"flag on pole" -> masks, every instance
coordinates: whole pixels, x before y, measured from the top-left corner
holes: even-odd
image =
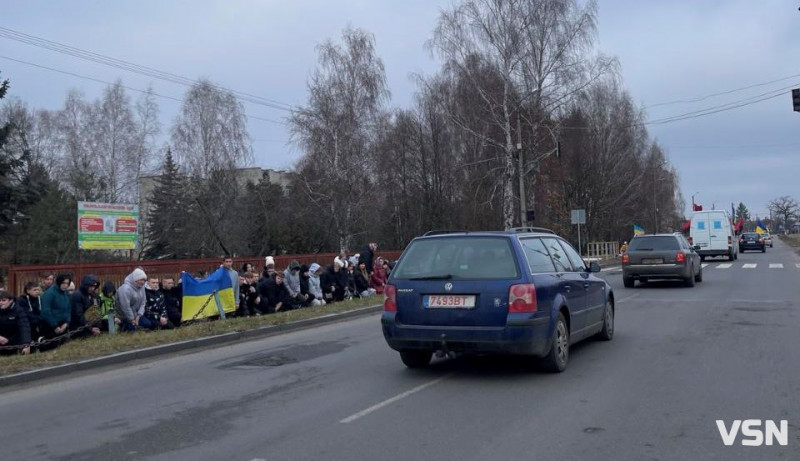
[[[763,234],[767,232],[767,227],[764,225],[760,219],[757,219],[756,230],[757,233],[759,234]]]
[[[634,223],[633,226],[633,230],[634,236],[643,235],[645,232],[643,228],[638,225]]]

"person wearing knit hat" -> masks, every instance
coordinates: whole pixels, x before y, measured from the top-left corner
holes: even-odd
[[[117,292],[116,315],[122,320],[121,331],[134,331],[144,313],[146,299],[144,286],[147,280],[147,274],[140,268],[136,268],[133,272],[126,277],[124,282]]]

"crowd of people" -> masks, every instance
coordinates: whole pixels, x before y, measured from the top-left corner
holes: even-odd
[[[96,275],[85,275],[77,287],[70,274],[43,274],[40,280],[26,283],[21,294],[17,296],[5,289],[0,289],[0,355],[23,354],[55,348],[69,339],[96,336],[106,332],[171,329],[178,328],[188,320],[182,318],[182,290],[179,278],[148,276],[142,268],[135,268],[118,288],[111,280],[102,284]],[[234,260],[224,256],[221,267],[230,275],[237,306],[234,316],[257,316],[314,306],[319,306],[354,298],[382,294],[392,266],[390,262],[376,255],[377,244],[369,243],[361,253],[350,256],[344,251],[335,257],[332,263],[324,267],[317,263],[302,265],[293,260],[283,271],[276,268],[273,256],[266,257],[263,271],[259,274],[252,264],[245,264],[239,272],[233,269]]]

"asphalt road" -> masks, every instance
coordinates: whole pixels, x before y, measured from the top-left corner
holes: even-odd
[[[735,262],[708,260],[703,282],[690,289],[673,282],[655,282],[632,289],[623,288],[619,271],[603,272],[617,293],[616,333],[613,342],[587,342],[573,348],[568,371],[558,375],[530,371],[524,360],[493,358],[437,360],[429,370],[409,371],[383,341],[377,315],[256,341],[115,368],[0,391],[0,459],[113,460],[159,459],[170,460],[437,460],[482,461],[498,459],[611,460],[771,460],[800,459],[800,356],[798,352],[800,259],[778,240],[766,253],[745,253]],[[789,446],[742,447],[740,435],[733,446],[724,446],[715,422],[719,418],[729,426],[736,419],[789,420]]]

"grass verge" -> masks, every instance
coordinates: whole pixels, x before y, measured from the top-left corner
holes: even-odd
[[[779,235],[779,237],[783,242],[792,247],[795,252],[800,253],[800,234],[791,234],[787,235]]]
[[[257,317],[235,318],[197,323],[174,330],[152,331],[138,331],[134,333],[120,333],[113,335],[105,334],[95,337],[71,341],[53,350],[26,356],[18,355],[0,357],[0,376],[70,363],[106,356],[111,354],[228,333],[245,331],[271,325],[276,325],[325,316],[331,314],[348,312],[382,303],[382,296],[363,299],[357,299],[321,306]]]

